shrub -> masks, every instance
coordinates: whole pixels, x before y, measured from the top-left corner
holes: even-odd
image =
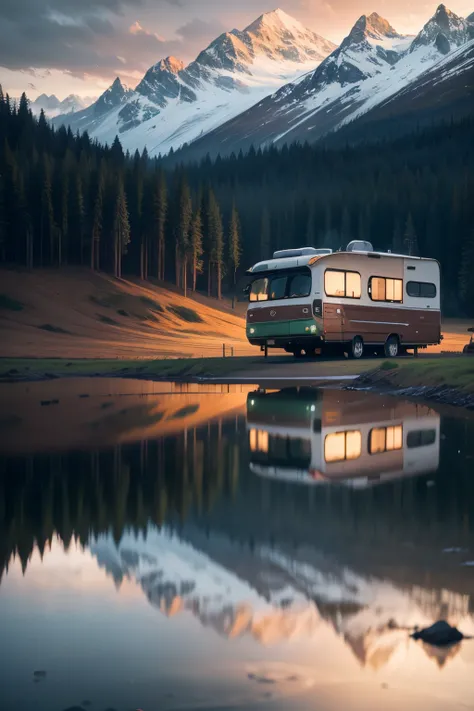
[[[393,361],[385,361],[380,365],[380,370],[385,371],[393,370],[398,368],[399,367],[397,363]]]
[[[5,294],[0,294],[0,309],[15,311],[22,311],[24,307],[24,304],[12,298]]]
[[[140,299],[141,302],[150,309],[159,313],[163,313],[164,312],[164,308],[156,301],[146,296],[141,296]]]
[[[177,305],[179,306],[169,306],[168,310],[183,320],[190,323],[201,323],[204,321],[201,317],[197,312],[192,309],[188,307]]]

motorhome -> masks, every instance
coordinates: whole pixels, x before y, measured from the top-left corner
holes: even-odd
[[[260,476],[292,482],[313,485],[328,482],[336,482],[360,488],[396,479],[435,472],[439,465],[440,437],[440,417],[437,412],[426,406],[378,395],[375,405],[373,399],[356,392],[346,392],[342,400],[339,392],[328,390],[308,390],[287,389],[272,392],[258,391],[249,393],[247,401],[247,423],[251,471]]]
[[[423,348],[441,343],[440,270],[437,260],[375,251],[370,243],[356,241],[349,244],[345,251],[333,252],[329,249],[305,248],[275,252],[272,259],[255,264],[246,274],[248,279],[245,289],[249,302],[247,313],[246,334],[250,343],[263,349],[280,348],[298,357],[304,354],[312,356],[319,350],[326,353],[341,351],[354,358],[360,358],[369,350],[392,358],[409,349]]]

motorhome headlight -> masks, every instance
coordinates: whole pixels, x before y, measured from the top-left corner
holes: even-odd
[[[313,333],[315,333],[317,329],[317,328],[315,324],[313,324],[312,326],[311,324],[310,331]]]
[[[255,333],[255,329],[254,328],[250,328],[249,331],[250,334],[254,334]]]

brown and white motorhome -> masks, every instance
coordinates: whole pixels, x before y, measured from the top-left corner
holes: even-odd
[[[393,480],[435,472],[439,465],[440,435],[440,417],[437,412],[426,406],[377,395],[377,400],[356,392],[345,392],[343,401],[337,391],[325,390],[319,391],[286,389],[278,392],[257,391],[247,396],[247,424],[249,439],[250,469],[257,475],[296,483],[312,485],[331,482],[362,488]]]
[[[276,252],[271,260],[257,263],[246,274],[250,278],[246,288],[249,299],[246,332],[249,343],[265,348],[281,348],[297,356],[314,355],[317,349],[327,352],[346,351],[350,357],[359,358],[368,350],[383,350],[387,357],[394,357],[407,349],[424,348],[441,342],[440,283],[439,263],[433,259],[372,251],[372,246],[367,241],[348,244],[346,251],[336,252],[306,248]]]

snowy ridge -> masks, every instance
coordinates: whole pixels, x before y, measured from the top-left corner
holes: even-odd
[[[438,598],[431,589],[414,587],[405,589],[377,577],[362,575],[310,546],[296,552],[276,546],[257,545],[253,551],[224,537],[204,536],[191,527],[182,539],[169,529],[150,526],[145,536],[126,533],[118,545],[108,536],[101,536],[89,545],[91,552],[119,587],[125,577],[136,580],[152,605],[165,615],[191,614],[205,626],[230,639],[249,635],[258,642],[267,645],[298,638],[311,638],[317,635],[321,624],[328,623],[346,642],[361,662],[377,668],[385,664],[399,646],[407,643],[407,630],[418,624],[429,625],[444,614],[454,623],[462,622],[464,628],[474,631],[474,622],[465,596],[446,591]]]
[[[119,587],[124,577],[134,579],[139,583],[151,604],[168,617],[187,612],[197,617],[204,626],[209,626],[221,635],[231,638],[249,634],[258,641],[265,644],[302,636],[312,636],[319,625],[320,618],[314,603],[293,587],[282,585],[277,586],[265,597],[256,590],[254,586],[241,578],[165,528],[160,530],[150,526],[146,538],[125,534],[117,547],[108,536],[101,536],[89,547],[100,566],[105,568]]]
[[[160,60],[148,70],[133,92],[128,93],[124,101],[117,102],[106,112],[97,110],[96,104],[104,103],[104,95],[87,110],[68,116],[67,121],[59,117],[54,123],[66,122],[74,130],[87,130],[91,136],[101,142],[110,144],[118,134],[125,149],[133,150],[147,148],[150,155],[167,152],[195,139],[226,122],[285,84],[312,70],[335,48],[334,44],[316,34],[279,9],[261,16],[244,30],[233,30],[218,37],[186,67],[179,59],[172,57]]]
[[[41,94],[37,99],[30,103],[30,107],[34,115],[39,115],[42,109],[48,118],[53,118],[61,115],[73,113],[86,108],[96,101],[97,97],[81,97],[77,95],[71,94],[61,101],[54,95],[49,96],[45,94]]]
[[[442,4],[434,16],[414,39],[400,35],[382,18],[375,13],[369,17],[362,16],[354,26],[339,48],[329,56],[305,83],[299,85],[301,120],[291,123],[290,127],[275,137],[276,143],[322,109],[329,110],[336,104],[337,114],[343,114],[349,109],[331,129],[334,130],[351,121],[397,92],[441,59],[445,53],[438,48],[440,34],[455,47],[461,46],[468,41],[467,22],[448,11]],[[293,97],[290,93],[286,98],[286,103]]]

